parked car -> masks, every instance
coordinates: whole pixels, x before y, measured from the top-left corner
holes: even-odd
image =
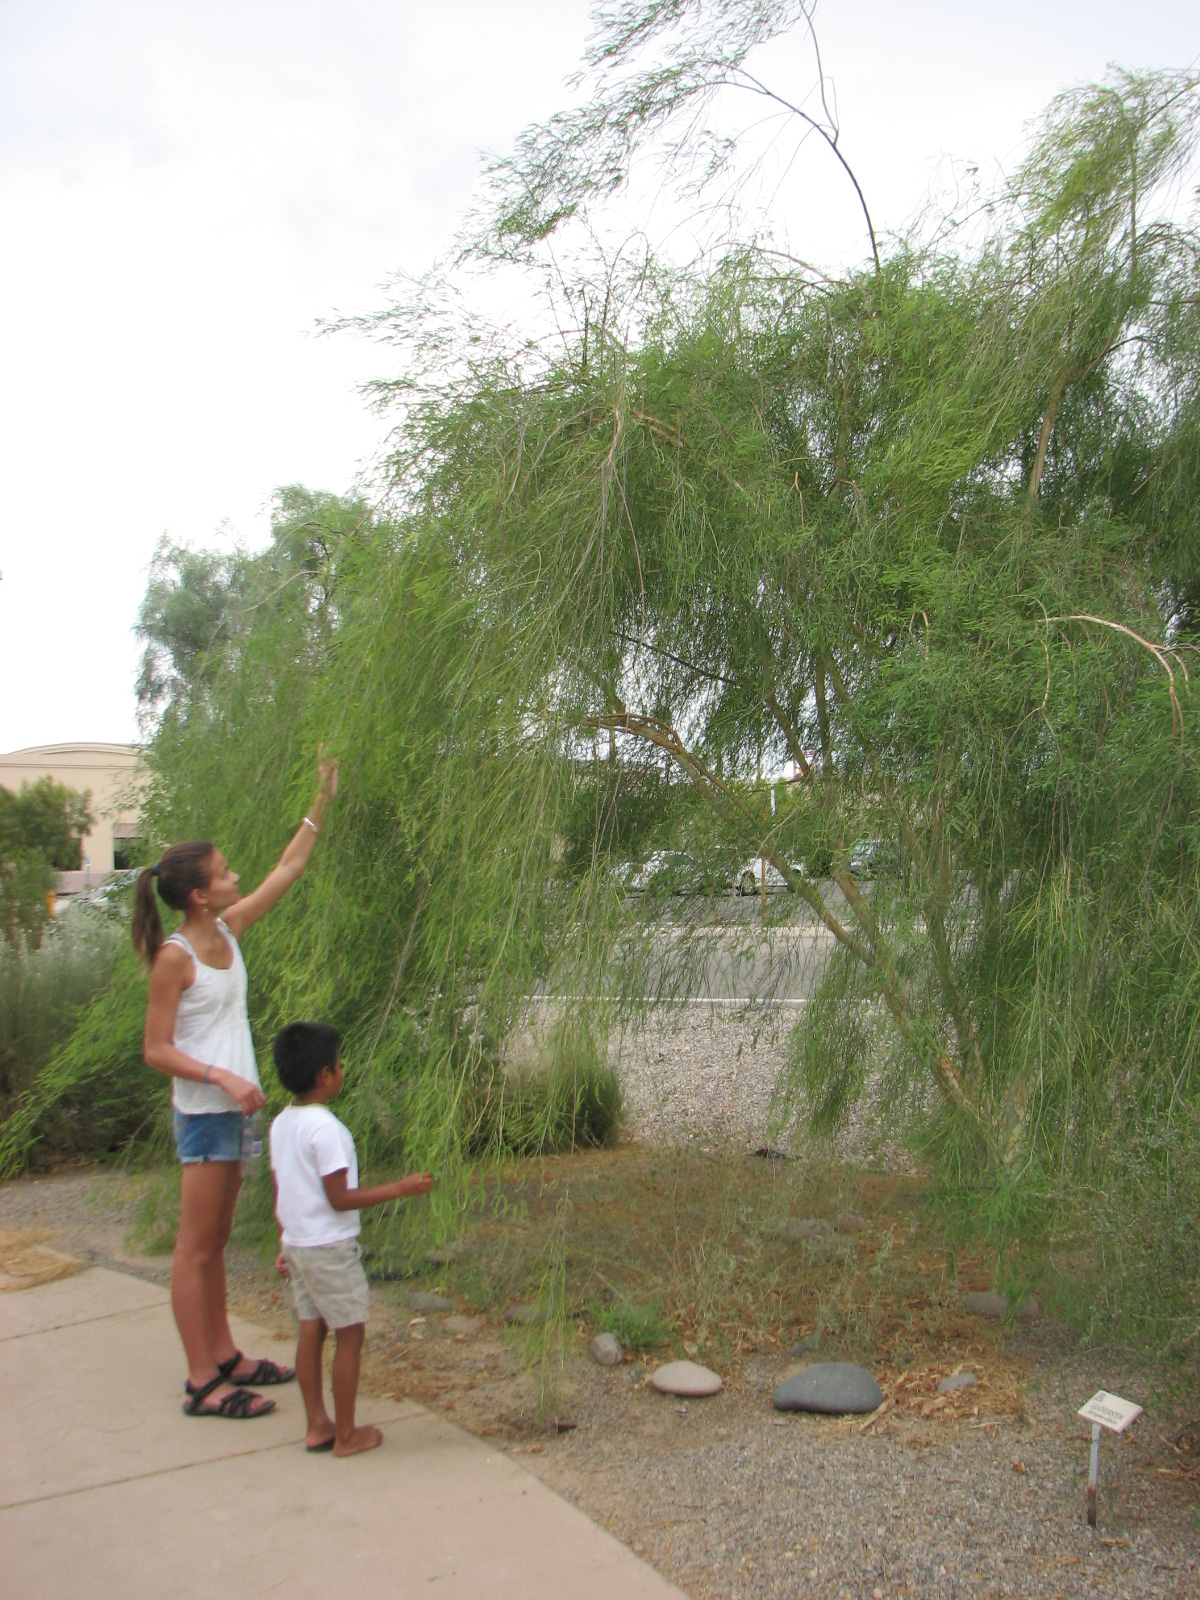
[[[694,890],[698,864],[686,852],[671,850],[654,851],[642,864],[626,863],[617,868],[615,876],[627,893],[684,894]]]
[[[755,857],[740,869],[734,880],[737,892],[744,896],[761,894],[763,886],[764,864],[762,857]],[[782,873],[771,862],[765,862],[766,887],[767,893],[788,889],[788,884]],[[800,861],[791,861],[788,866],[799,877],[806,876],[805,864]]]
[[[699,861],[688,852],[677,850],[658,850],[641,863],[625,863],[615,868],[614,877],[627,894],[646,894],[707,895],[713,892],[727,893],[730,884],[727,873]]]
[[[139,869],[120,869],[106,876],[102,882],[85,890],[77,896],[79,903],[114,909],[121,902],[123,897],[139,876]]]
[[[850,851],[849,868],[850,874],[858,878],[871,879],[880,870],[895,863],[895,851],[888,841],[877,839],[865,839],[856,842]]]

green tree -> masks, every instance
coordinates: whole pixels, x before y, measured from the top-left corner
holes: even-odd
[[[151,747],[158,834],[214,836],[249,877],[269,863],[302,801],[317,739],[333,741],[345,773],[337,818],[288,916],[255,933],[256,1021],[261,1028],[303,1011],[339,1022],[358,1067],[347,1108],[371,1150],[401,1143],[431,1159],[464,1151],[472,1086],[497,1065],[511,1023],[542,984],[635,1011],[690,980],[714,937],[699,924],[668,941],[621,898],[608,868],[624,805],[658,806],[650,772],[693,793],[670,817],[714,861],[766,855],[834,936],[835,953],[795,1033],[788,1109],[831,1127],[873,1082],[893,1116],[911,1112],[947,1163],[1015,1183],[1118,1171],[1117,1128],[1151,1173],[1136,1199],[1170,1213],[1181,1166],[1180,1130],[1200,1116],[1195,711],[1189,692],[1197,571],[1196,441],[1200,438],[1200,267],[1194,226],[1171,193],[1195,146],[1196,78],[1120,73],[1059,98],[1035,131],[1026,161],[977,214],[882,243],[865,211],[862,267],[832,276],[783,255],[764,234],[734,232],[698,264],[590,253],[606,200],[664,152],[682,176],[730,178],[737,149],[718,124],[731,94],[811,123],[768,89],[750,54],[805,10],[749,0],[617,5],[600,20],[581,107],[523,135],[459,261],[519,268],[545,291],[554,340],[519,339],[460,312],[459,281],[436,275],[374,322],[405,367],[375,393],[396,415],[388,516],[345,516],[315,548],[308,513],[226,585],[220,651],[182,683]],[[866,890],[848,872],[849,845],[864,833],[893,840],[899,867]],[[774,813],[759,780],[789,759],[799,775]],[[796,880],[789,861],[812,851],[832,863],[829,881]],[[574,1031],[602,1043],[608,1012],[587,1001]],[[840,130],[822,113],[825,153],[841,160]],[[777,939],[767,989],[793,953]]]
[[[81,860],[81,840],[94,823],[88,792],[79,793],[47,777],[23,784],[18,792],[0,788],[0,930],[11,944],[23,938],[37,947],[49,916],[48,901],[58,871],[78,870]]]
[[[273,503],[270,543],[256,555],[242,549],[227,554],[191,549],[162,539],[155,554],[136,629],[144,647],[136,688],[139,716],[145,731],[152,732],[165,719],[195,720],[211,714],[213,689],[238,667],[247,634],[271,613],[282,594],[285,606],[298,596],[310,616],[309,639],[328,626],[334,551],[340,542],[372,524],[372,513],[361,499],[309,491],[293,484],[277,491]]]

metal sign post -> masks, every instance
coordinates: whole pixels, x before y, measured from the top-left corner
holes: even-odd
[[[1143,1408],[1105,1391],[1098,1391],[1076,1414],[1092,1423],[1091,1444],[1087,1493],[1087,1522],[1090,1527],[1096,1527],[1096,1508],[1101,1430],[1105,1428],[1116,1433],[1123,1433],[1142,1413]]]
[[[1096,1527],[1096,1495],[1098,1479],[1099,1457],[1101,1434],[1101,1425],[1093,1422],[1092,1427],[1088,1483],[1086,1495],[1087,1521],[1090,1527]]]

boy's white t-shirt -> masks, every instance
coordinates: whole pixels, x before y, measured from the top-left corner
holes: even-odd
[[[360,1231],[359,1210],[337,1211],[330,1205],[321,1179],[346,1168],[348,1189],[359,1185],[355,1146],[349,1130],[322,1104],[287,1107],[272,1123],[269,1136],[270,1163],[277,1185],[276,1209],[283,1246],[304,1248],[325,1245],[356,1237]]]

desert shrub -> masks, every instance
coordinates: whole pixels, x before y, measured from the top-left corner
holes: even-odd
[[[622,1091],[615,1071],[605,1064],[562,1062],[540,1072],[507,1073],[498,1068],[468,1093],[467,1102],[468,1149],[472,1155],[521,1155],[548,1154],[578,1148],[603,1148],[615,1142],[619,1129]]]
[[[80,1012],[107,981],[117,955],[120,934],[111,920],[86,908],[73,908],[59,921],[51,925],[39,947],[23,940],[0,943],[0,1112],[6,1119],[60,1045],[70,1036]]]
[[[7,1172],[52,1159],[104,1156],[124,1149],[137,1138],[164,1151],[169,1145],[169,1085],[167,1079],[147,1069],[141,1056],[146,1004],[146,977],[128,941],[127,929],[120,922],[99,941],[105,965],[92,969],[91,990],[53,1041],[44,1062],[11,1109],[0,1135],[0,1171]]]
[[[670,1330],[659,1309],[653,1305],[620,1302],[595,1310],[595,1324],[599,1331],[615,1334],[625,1351],[646,1352],[659,1348],[668,1338]]]

